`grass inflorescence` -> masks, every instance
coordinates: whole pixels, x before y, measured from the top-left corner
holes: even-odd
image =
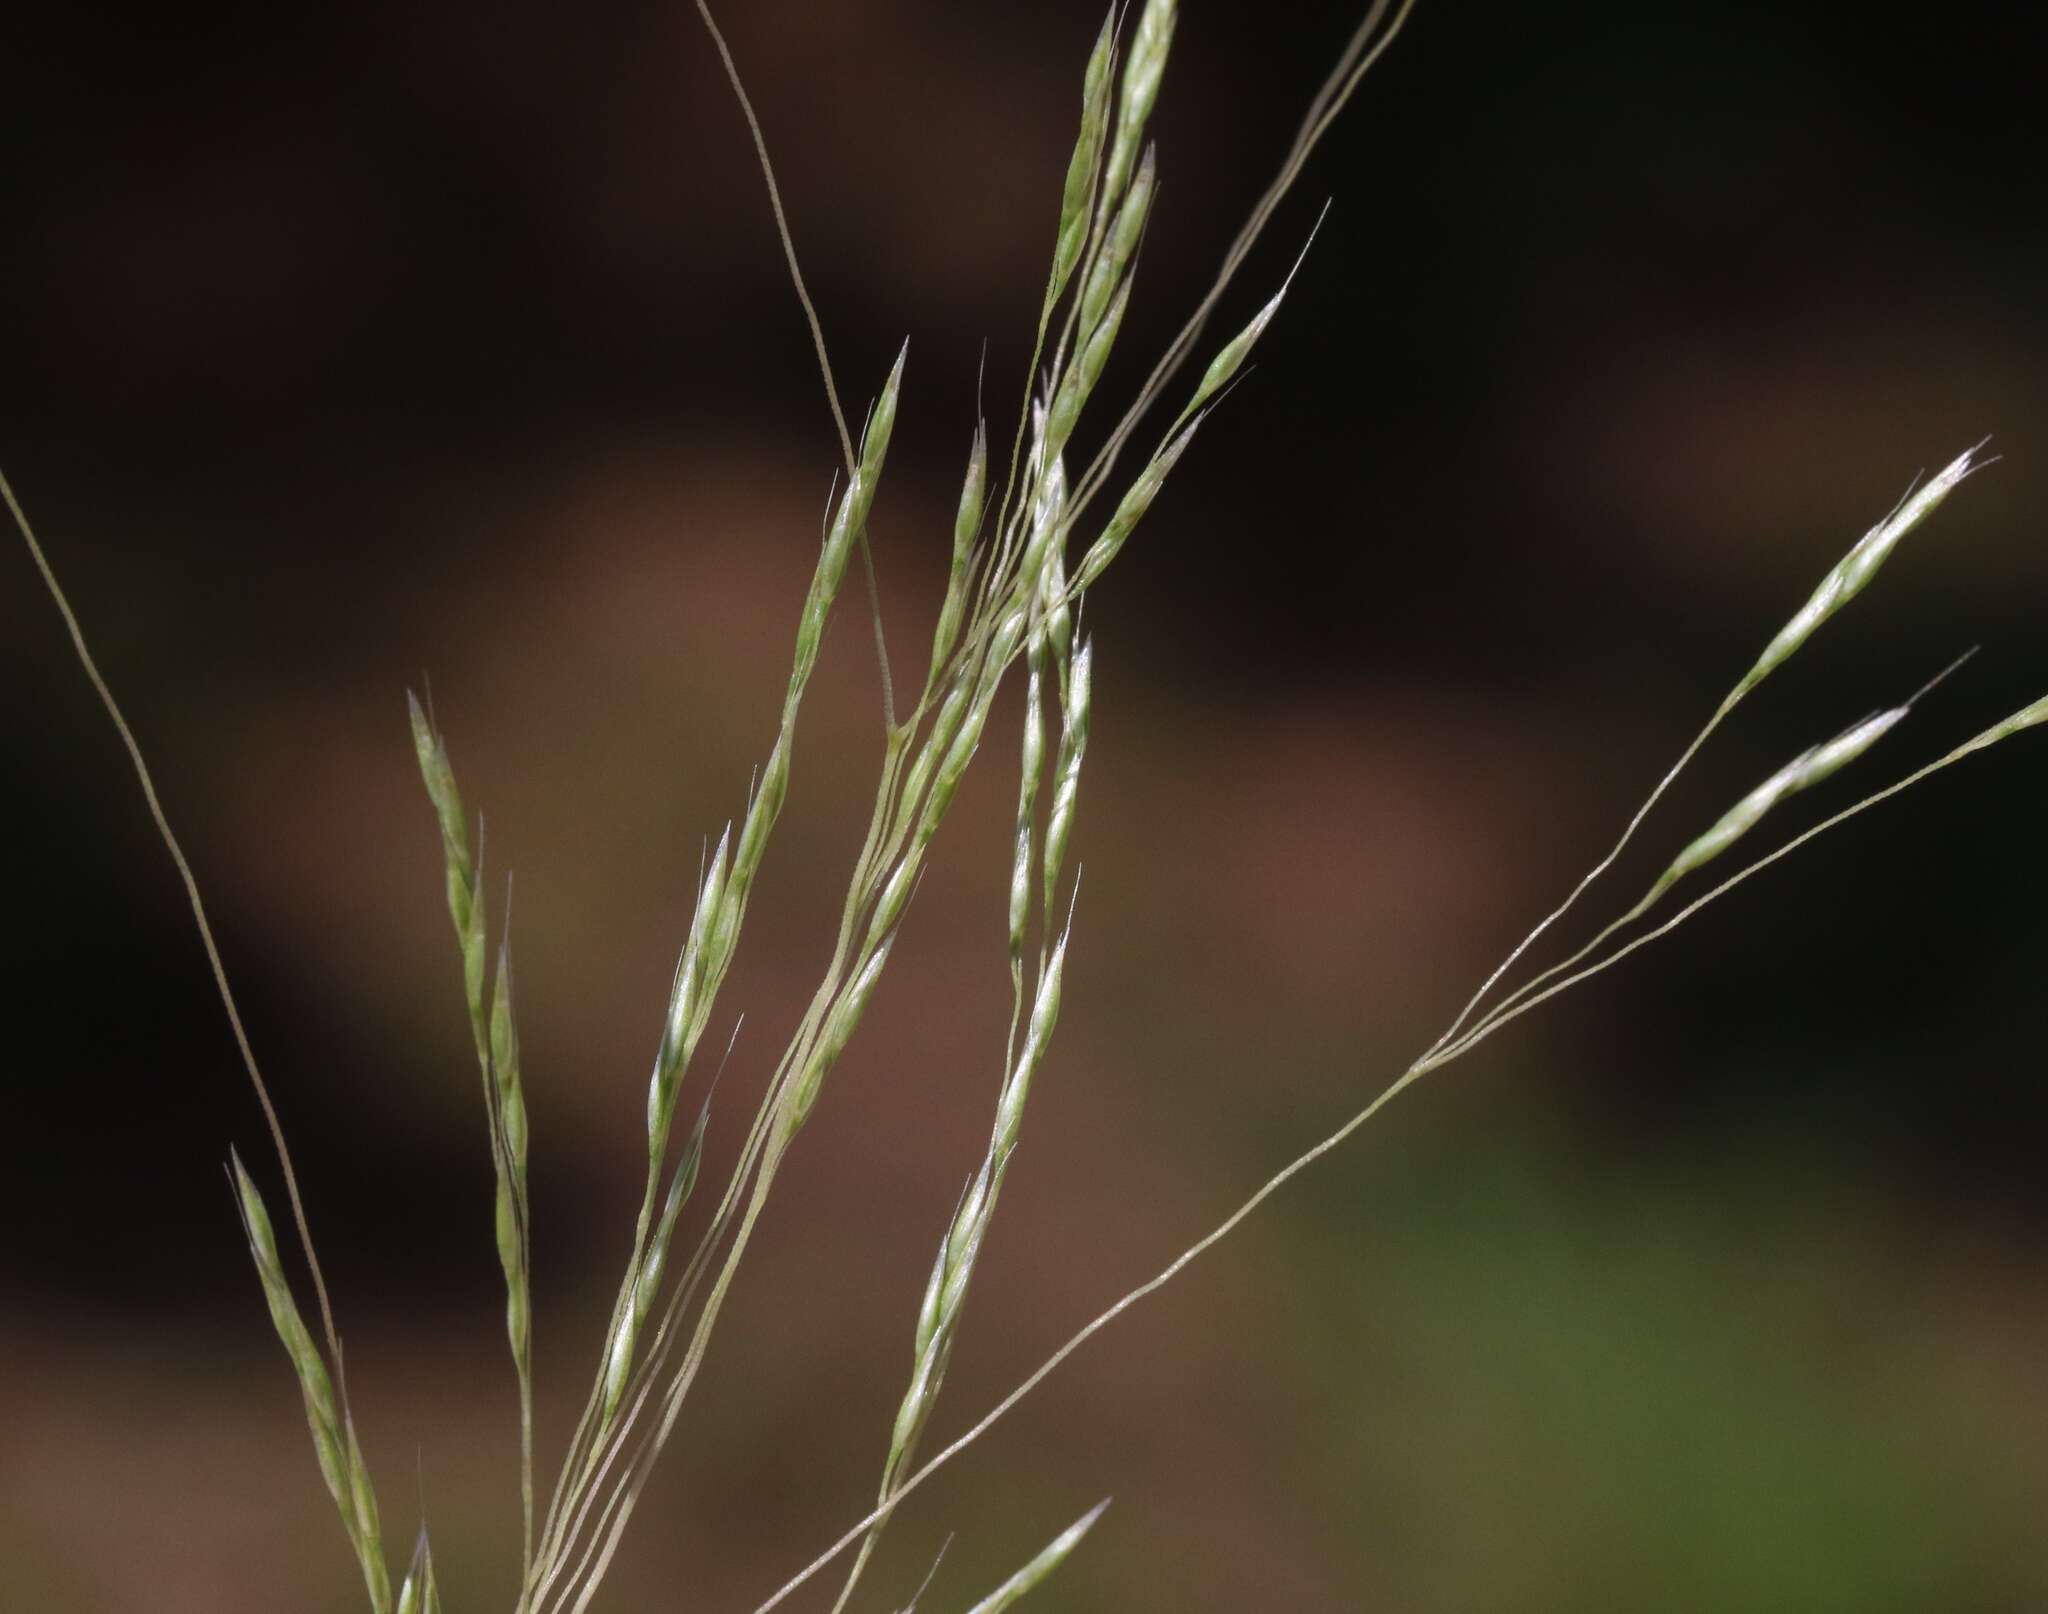
[[[487,923],[481,823],[473,833],[443,733],[421,700],[409,705],[415,752],[443,854],[463,1000],[480,1074],[521,1446],[519,1614],[581,1614],[595,1599],[693,1387],[766,1205],[885,974],[963,780],[982,750],[1000,689],[1022,664],[1018,786],[1007,876],[1007,965],[1013,1002],[988,1142],[937,1242],[912,1326],[907,1382],[893,1417],[876,1420],[882,1454],[870,1512],[765,1603],[769,1610],[850,1551],[834,1611],[848,1607],[902,1499],[987,1431],[1076,1349],[1227,1236],[1284,1184],[1337,1147],[1398,1094],[1556,994],[1605,970],[1824,830],[2048,718],[2044,697],[1917,770],[1845,807],[1643,929],[1672,891],[1751,842],[1781,804],[1863,761],[1913,704],[1889,707],[1801,753],[1676,851],[1640,899],[1564,960],[1500,990],[1531,947],[1610,869],[1681,772],[1748,697],[1871,584],[1897,548],[1980,463],[1975,449],[1958,457],[1857,542],[1778,632],[1630,819],[1613,848],[1482,984],[1438,1039],[1343,1125],[1275,1173],[1224,1221],[1078,1331],[1025,1381],[936,1454],[922,1443],[965,1321],[973,1281],[1056,1029],[1076,910],[1072,849],[1091,731],[1095,634],[1081,622],[1084,596],[1121,554],[1284,305],[1286,281],[1209,358],[1154,447],[1119,480],[1118,461],[1202,344],[1207,321],[1315,145],[1408,16],[1408,4],[1374,3],[1312,104],[1276,179],[1226,257],[1215,284],[1086,462],[1068,465],[1131,307],[1161,164],[1147,131],[1169,69],[1178,5],[1153,0],[1105,19],[1082,70],[1080,126],[1051,224],[1051,263],[1010,450],[992,458],[989,422],[975,421],[952,530],[944,594],[914,701],[899,713],[876,613],[886,715],[874,795],[823,975],[769,1074],[726,1180],[696,1216],[714,1084],[683,1106],[794,777],[804,700],[856,549],[864,556],[908,369],[907,347],[880,383],[860,434],[851,432],[769,168],[765,141],[709,9],[698,7],[747,112],[796,289],[810,322],[846,465],[801,603],[779,719],[748,796],[704,860],[647,1081],[644,1180],[584,1403],[540,1508],[534,1442],[529,1140],[507,913],[494,953]],[[436,1614],[442,1599],[424,1528],[394,1601],[375,1492],[358,1444],[331,1310],[289,1159],[190,872],[131,736],[11,489],[5,497],[137,770],[153,817],[182,875],[245,1061],[264,1107],[322,1323],[318,1335],[302,1319],[260,1189],[237,1155],[230,1176],[263,1295],[301,1389],[317,1461],[377,1614]],[[1098,1503],[979,1604],[975,1614],[1007,1608],[1055,1570],[1103,1514]]]

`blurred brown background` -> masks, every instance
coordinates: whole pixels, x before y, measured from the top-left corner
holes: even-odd
[[[1601,850],[1726,686],[1823,570],[1923,469],[1991,431],[2004,460],[1969,485],[1707,755],[1611,887],[1612,903],[1741,790],[1961,650],[1987,648],[1862,771],[1879,783],[2048,687],[2040,42],[2021,9],[1426,2],[1328,144],[1226,309],[1234,326],[1284,273],[1323,196],[1336,200],[1256,366],[1091,604],[1099,688],[1065,1020],[1042,1078],[934,1436],[942,1438],[1354,1108],[1435,1033],[1500,954]],[[484,1143],[429,819],[401,697],[425,674],[489,861],[518,873],[517,941],[535,1150],[543,1449],[558,1451],[638,1192],[643,1082],[706,835],[739,811],[775,710],[836,450],[741,122],[685,5],[62,6],[6,23],[5,460],[155,763],[281,1100],[350,1346],[350,1376],[395,1543],[425,1497],[453,1608],[505,1607],[517,1546],[510,1372],[503,1366]],[[865,1606],[905,1598],[957,1531],[928,1606],[958,1608],[1105,1494],[1112,1512],[1038,1608],[2020,1610],[2048,1604],[2041,836],[2048,754],[2037,737],[1854,825],[1409,1098],[1080,1359],[907,1508]],[[1,937],[12,1052],[0,1202],[0,1573],[12,1607],[57,1610],[352,1610],[358,1586],[249,1271],[220,1164],[264,1143],[170,869],[19,547],[0,566]],[[932,1247],[984,1137],[1008,984],[1003,889],[1014,710],[993,729],[880,995],[807,1134],[602,1606],[747,1610],[866,1507]],[[761,0],[727,7],[844,386],[870,396],[907,334],[911,364],[873,532],[900,678],[911,669],[940,581],[985,341],[998,434],[1013,421],[1094,5]],[[1354,17],[1339,3],[1190,7],[1157,119],[1164,187],[1107,396],[1123,396],[1199,293]],[[799,740],[798,773],[715,1035],[744,1011],[714,1152],[733,1142],[823,959],[879,748],[873,654],[855,590],[838,616]]]

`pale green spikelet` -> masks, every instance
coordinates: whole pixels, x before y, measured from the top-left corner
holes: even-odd
[[[828,526],[799,625],[785,705],[797,703],[808,681],[821,645],[825,622],[839,589],[853,549],[865,527],[890,442],[907,355],[907,342],[899,354],[871,415],[862,443],[860,462],[841,495],[833,520]],[[766,833],[751,816],[735,860],[735,878],[743,889],[750,880]],[[768,823],[779,810],[786,779],[771,787],[767,768],[757,796],[772,800]]]
[[[1044,307],[1048,314],[1059,299],[1083,251],[1090,227],[1091,207],[1108,121],[1111,70],[1114,59],[1114,9],[1106,16],[1084,72],[1083,109],[1080,130],[1064,182],[1053,267]]]
[[[373,1607],[381,1614],[390,1607],[389,1575],[383,1552],[380,1515],[374,1491],[349,1412],[344,1406],[342,1418],[358,1552]]]
[[[408,692],[408,705],[417,758],[442,837],[449,909],[463,961],[465,994],[480,1059],[486,1059],[488,1043],[484,988],[486,953],[484,905],[478,871],[473,860],[463,806],[443,739],[416,696]]]
[[[1063,706],[1063,733],[1055,769],[1053,793],[1045,837],[1042,900],[1047,911],[1051,911],[1076,812],[1079,779],[1089,737],[1092,700],[1092,640],[1083,637],[1072,659]]]
[[[636,1316],[629,1312],[612,1334],[607,1351],[602,1406],[603,1422],[608,1425],[615,1416],[629,1381],[639,1332]]]
[[[962,1302],[987,1226],[993,1167],[986,1158],[967,1188],[942,1239],[921,1303],[914,1338],[912,1374],[891,1427],[890,1441],[883,1468],[880,1496],[886,1501],[896,1479],[914,1458],[918,1441],[936,1403],[958,1327]]]
[[[1825,622],[1865,588],[1904,537],[1928,517],[1963,479],[1977,468],[1975,458],[1982,444],[1960,455],[1897,507],[1887,518],[1868,531],[1824,577],[1807,602],[1776,635],[1730,697],[1731,702],[1747,693],[1792,655]]]
[[[496,1088],[500,1134],[505,1145],[509,1174],[522,1201],[526,1193],[527,1121],[521,1073],[519,1043],[512,1005],[511,964],[508,935],[501,942],[494,984],[490,1022],[491,1062]]]
[[[1847,729],[1833,739],[1803,752],[1742,798],[1714,826],[1683,850],[1657,882],[1657,893],[1728,850],[1781,801],[1818,783],[1866,752],[1908,714],[1909,707],[1897,707],[1875,715]]]
[[[1126,276],[1146,224],[1156,184],[1156,148],[1147,143],[1129,190],[1117,209],[1115,220],[1103,239],[1088,273],[1080,303],[1078,327],[1084,340],[1098,327],[1113,292],[1127,282]]]
[[[527,1282],[522,1219],[515,1192],[509,1181],[500,1181],[495,1194],[495,1238],[507,1289],[506,1316],[507,1334],[515,1364],[523,1367],[529,1360],[530,1324],[530,1300]]]
[[[1024,605],[1012,605],[992,627],[980,671],[963,673],[957,706],[950,695],[931,736],[914,763],[909,778],[919,791],[904,790],[904,801],[916,802],[921,791],[923,802],[912,845],[927,846],[944,817],[979,743],[1000,678],[1000,671],[1013,659],[1026,630],[1028,612]]]
[[[1205,417],[1197,416],[1182,427],[1142,470],[1130,485],[1103,531],[1084,554],[1069,592],[1077,594],[1089,587],[1112,562],[1152,504],[1180,457],[1184,454]]]
[[[236,1152],[231,1150],[231,1168],[245,1230],[273,1323],[300,1382],[320,1469],[353,1537],[355,1528],[350,1476],[344,1461],[341,1420],[329,1372],[303,1322],[284,1275],[266,1205]]]
[[[395,1614],[443,1614],[431,1547],[426,1529],[422,1525],[409,1569],[400,1589]]]
[[[861,471],[865,487],[865,501],[857,507],[857,521],[863,523],[884,466],[898,408],[901,384],[907,360],[908,339],[902,345],[863,435],[861,450]]]
[[[906,773],[900,795],[902,802],[914,805],[922,800],[935,771],[949,751],[967,716],[974,691],[978,682],[972,663],[955,669],[926,738],[920,745]]]
[[[1013,978],[1020,975],[1032,893],[1037,808],[1043,772],[1045,741],[1042,694],[1048,650],[1048,634],[1042,620],[1031,633],[1028,645],[1024,712],[1022,724],[1019,792],[1014,829],[1012,867],[1008,898],[1009,956]]]
[[[1128,302],[1132,283],[1127,278],[1118,288],[1100,322],[1082,344],[1074,363],[1065,370],[1054,398],[1046,428],[1046,443],[1051,454],[1057,457],[1064,448],[1102,372],[1117,337]]]
[[[977,749],[995,693],[995,679],[984,677],[978,681],[973,697],[964,704],[961,717],[933,772],[916,833],[917,843],[928,844],[948,810],[966,769]],[[992,641],[990,661],[995,662],[999,650],[1006,661],[1013,653],[1023,628],[1021,607],[1000,624]]]
[[[661,1040],[649,1086],[647,1129],[650,1161],[658,1162],[665,1153],[681,1073],[686,1067],[703,1029],[704,1017],[698,1014],[700,988],[704,983],[707,939],[714,920],[722,908],[732,830],[727,824],[700,884],[690,929],[677,966]]]
[[[1036,596],[1042,592],[1042,576],[1047,558],[1066,539],[1063,517],[1067,511],[1067,462],[1056,454],[1038,472],[1038,491],[1030,509],[1030,524],[1022,555],[1018,555],[1018,573],[1011,599],[1027,611],[1036,609]],[[1036,435],[1036,460],[1051,429],[1051,407],[1041,406],[1032,412],[1032,429]]]
[[[784,1125],[785,1134],[793,1134],[809,1115],[825,1079],[853,1035],[887,963],[894,941],[893,933],[879,942],[832,1008],[817,1043],[793,1085]]]
[[[947,590],[934,633],[927,690],[935,686],[957,642],[966,610],[971,572],[970,562],[980,527],[986,490],[987,456],[986,422],[977,423],[954,525],[954,536]]]
[[[1215,397],[1236,374],[1281,307],[1321,224],[1321,217],[1281,286],[1246,326],[1219,351],[1204,374],[1183,414],[1184,419]]]
[[[1035,404],[1032,417],[1035,487],[1026,542],[1016,564],[1017,569],[1012,600],[1030,606],[1042,591],[1042,575],[1050,551],[1064,541],[1068,486],[1064,460],[1056,450],[1047,455],[1053,430],[1051,420],[1054,405]],[[1063,382],[1060,394],[1067,392]]]
[[[1099,1519],[1110,1503],[1106,1498],[1064,1531],[993,1592],[972,1608],[968,1614],[1000,1614],[1038,1586],[1060,1566]]]
[[[608,1346],[601,1409],[606,1424],[615,1417],[629,1380],[637,1344],[660,1290],[677,1220],[698,1179],[711,1105],[707,1096],[673,1174],[660,1218],[654,1227],[632,1281],[632,1302]]]
[[[1276,295],[1261,308],[1249,324],[1219,351],[1202,377],[1190,406],[1197,407],[1215,395],[1234,375],[1278,309],[1284,292]]]
[[[387,1614],[390,1604],[389,1576],[383,1557],[374,1492],[352,1428],[338,1402],[329,1369],[303,1321],[283,1271],[270,1218],[259,1190],[235,1152],[231,1152],[231,1172],[242,1220],[273,1323],[299,1381],[318,1464],[364,1576],[374,1614]]]
[[[1161,86],[1178,14],[1176,0],[1147,0],[1129,48],[1118,102],[1115,135],[1104,176],[1103,189],[1104,206],[1114,206],[1123,194]]]
[[[1808,749],[1759,785],[1727,812],[1715,826],[1682,851],[1651,891],[1651,901],[1678,879],[1727,850],[1781,800],[1818,784],[1864,754],[1910,713],[1915,703],[1976,654],[1973,649],[1944,670],[1902,705],[1872,715],[1823,744]]]
[[[1049,547],[1040,571],[1039,602],[1058,673],[1060,694],[1063,700],[1070,669],[1074,628],[1074,609],[1070,594],[1063,544],[1054,541]]]
[[[708,1098],[702,1108],[673,1175],[664,1208],[650,1243],[636,1287],[634,1311],[636,1326],[643,1326],[661,1282],[675,1226],[681,1210],[688,1201],[698,1178],[710,1112],[710,1102]]]
[[[956,1206],[955,1213],[939,1243],[927,1284],[921,1298],[914,1335],[913,1364],[922,1358],[938,1326],[940,1301],[947,1272],[953,1231],[959,1224],[959,1218],[967,1196],[965,1191]]]
[[[1038,983],[1024,1043],[999,1102],[992,1144],[998,1179],[1016,1145],[1021,1128],[1021,1118],[1033,1076],[1045,1057],[1060,1011],[1063,967],[1069,938],[1064,932],[1055,946]]]
[[[1952,752],[1947,760],[1952,761],[2001,742],[2029,728],[2048,723],[2048,696],[2044,696],[1988,728]]]
[[[2026,728],[2048,723],[2048,696],[2044,696],[2018,712],[1998,726],[2001,739]]]
[[[922,848],[915,844],[896,866],[882,887],[871,914],[864,943],[864,949],[871,949],[892,932],[900,921],[922,872]]]
[[[979,532],[985,497],[987,462],[987,427],[984,421],[978,421],[970,452],[970,459],[955,517],[953,544],[953,568],[960,571],[971,552]]]

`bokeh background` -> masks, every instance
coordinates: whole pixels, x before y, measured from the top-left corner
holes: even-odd
[[[1099,636],[1065,1018],[1042,1077],[934,1435],[975,1415],[1081,1322],[1346,1116],[1447,1021],[1489,966],[1603,848],[1729,682],[1844,548],[1926,470],[1989,432],[2002,456],[1921,533],[1700,762],[1605,893],[1609,904],[1798,748],[1895,699],[1972,643],[1986,647],[1859,773],[1881,783],[2048,687],[2047,238],[2038,39],[2022,8],[1428,1],[1324,149],[1225,309],[1245,318],[1283,274],[1325,195],[1335,207],[1257,366],[1087,612]],[[402,692],[427,676],[469,798],[510,871],[535,1150],[542,1447],[556,1450],[585,1380],[636,1192],[643,1081],[705,837],[738,810],[771,731],[796,608],[837,451],[740,119],[690,7],[442,4],[25,8],[6,23],[3,457],[154,760],[285,1113],[350,1346],[350,1375],[390,1529],[403,1546],[423,1499],[454,1608],[506,1607],[516,1545],[512,1382],[502,1360],[490,1183],[430,817],[409,755]],[[962,1607],[1098,1496],[1117,1506],[1038,1607],[1054,1610],[2020,1610],[2048,1605],[2047,748],[2029,739],[1861,820],[1417,1092],[1120,1325],[905,1509],[867,1598],[894,1608],[951,1536],[928,1606]],[[0,1236],[0,1574],[14,1607],[156,1613],[358,1607],[358,1589],[269,1330],[220,1164],[265,1144],[172,877],[123,763],[18,545],[0,562],[0,947],[10,1030]],[[933,1245],[981,1144],[1001,1057],[1004,845],[1014,791],[1014,705],[998,719],[860,1037],[787,1176],[607,1601],[615,1609],[749,1609],[866,1506]],[[908,336],[908,379],[874,540],[899,677],[925,644],[984,353],[997,432],[1012,422],[1096,7],[1085,1],[753,0],[727,16],[846,390],[868,397]],[[1353,20],[1344,3],[1191,6],[1156,119],[1165,175],[1108,397],[1119,396],[1191,307]],[[710,1170],[728,1158],[823,957],[878,751],[876,675],[856,589],[835,621],[797,751],[797,779],[713,1037],[743,1010]]]

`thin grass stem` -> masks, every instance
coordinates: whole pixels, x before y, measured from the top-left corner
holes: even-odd
[[[327,1287],[311,1235],[298,1179],[275,1105],[255,1058],[192,867],[167,817],[151,771],[136,738],[87,644],[81,624],[6,476],[0,472],[0,493],[68,632],[77,659],[115,729],[135,773],[150,816],[181,881],[236,1046],[260,1107],[285,1184],[300,1247],[313,1285],[344,1411],[348,1403],[343,1355]]]

